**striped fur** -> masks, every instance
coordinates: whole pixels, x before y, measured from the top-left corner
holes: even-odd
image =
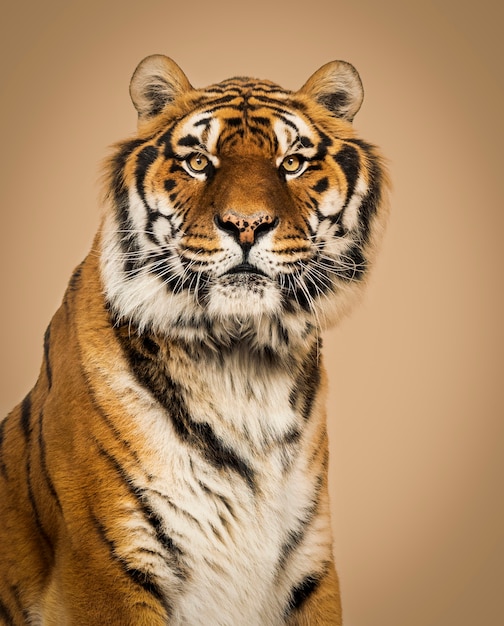
[[[118,145],[108,164],[106,210],[91,252],[71,278],[63,303],[46,330],[42,370],[34,388],[0,425],[0,624],[156,626],[172,624],[237,626],[341,624],[341,606],[332,550],[327,483],[328,449],[324,409],[326,382],[321,356],[321,331],[337,321],[362,290],[386,217],[386,177],[378,150],[355,135],[351,122],[363,98],[358,73],[348,64],[334,61],[317,71],[299,92],[291,93],[269,82],[236,77],[205,89],[194,89],[175,63],[163,56],[145,58],[132,77],[131,96],[140,116],[137,136]]]

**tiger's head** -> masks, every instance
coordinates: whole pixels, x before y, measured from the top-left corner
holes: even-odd
[[[166,56],[156,55],[143,59],[131,79],[130,92],[139,117],[138,136],[119,144],[109,164],[108,193],[110,210],[105,216],[101,236],[101,266],[106,298],[115,319],[155,333],[216,344],[249,338],[256,345],[277,346],[299,340],[329,326],[343,313],[363,285],[386,215],[386,177],[380,156],[373,146],[357,138],[351,123],[362,102],[363,90],[358,74],[350,64],[336,60],[321,67],[298,92],[286,91],[272,82],[241,77],[230,79],[202,90],[193,88],[180,68]]]

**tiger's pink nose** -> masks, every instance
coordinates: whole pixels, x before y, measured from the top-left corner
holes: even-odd
[[[217,217],[217,223],[220,228],[233,236],[240,245],[245,246],[250,246],[255,243],[258,236],[267,232],[276,226],[278,219],[266,212],[261,212],[250,215],[244,215],[228,209],[222,216]]]

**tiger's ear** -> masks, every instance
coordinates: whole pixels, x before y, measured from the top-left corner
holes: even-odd
[[[158,114],[179,95],[193,89],[186,76],[177,64],[171,59],[163,55],[151,55],[141,61],[134,72],[130,84],[130,96],[141,120],[153,117]]]
[[[352,121],[361,106],[364,94],[361,80],[357,71],[351,64],[344,61],[333,61],[324,65],[312,75],[299,91],[310,96],[324,106],[337,117]]]

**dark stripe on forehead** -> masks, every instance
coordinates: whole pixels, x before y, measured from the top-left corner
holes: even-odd
[[[243,101],[243,95],[239,92],[234,93],[226,94],[216,98],[209,98],[203,101],[198,107],[193,110],[197,113],[200,108],[202,112],[208,109],[212,109],[216,107],[232,106],[232,103],[237,100]]]
[[[242,117],[232,117],[224,119],[224,123],[229,127],[236,128],[242,126],[244,122],[244,118]]]
[[[248,93],[239,92],[232,95],[208,100],[204,102],[189,115],[207,112],[210,115],[220,110],[228,108],[232,110],[242,111],[246,109],[250,111],[266,109],[283,117],[290,107],[284,99],[274,99],[263,94],[254,92]]]
[[[246,77],[236,76],[222,81],[219,83],[209,87],[204,91],[211,92],[215,91],[224,92],[232,89],[240,91],[247,90],[261,91],[286,94],[287,95],[291,93],[273,82],[260,79],[254,79]]]
[[[231,79],[228,81],[223,81],[221,84],[213,85],[204,90],[204,97],[209,97],[214,95],[221,95],[226,93],[231,94],[239,94],[241,91],[241,85],[240,85]]]
[[[208,117],[201,119],[194,123],[195,128],[196,127],[200,126],[204,126],[208,129],[212,120],[212,116],[208,116]]]
[[[193,135],[189,134],[179,139],[177,143],[179,146],[190,147],[198,147],[200,146],[200,142],[199,138]]]

